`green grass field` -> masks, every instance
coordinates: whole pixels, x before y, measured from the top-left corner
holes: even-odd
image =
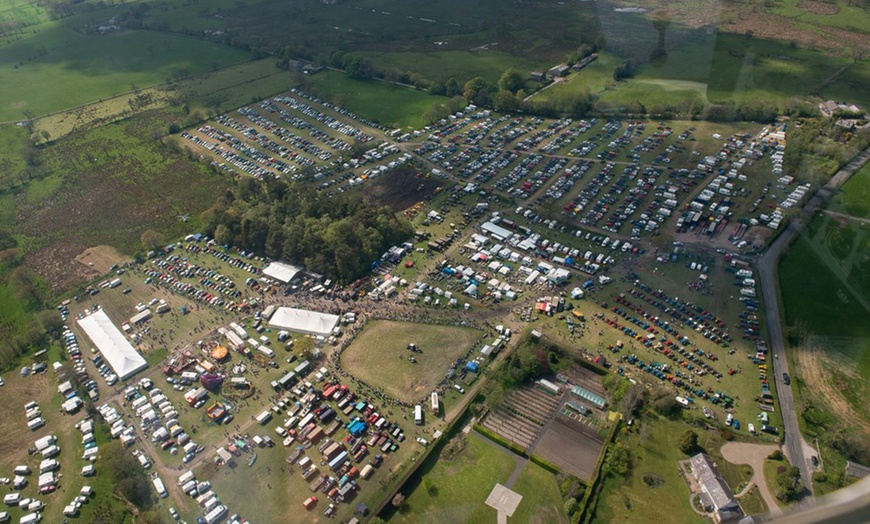
[[[369,323],[342,355],[342,365],[348,372],[374,386],[381,388],[390,395],[408,402],[418,401],[430,393],[446,373],[451,363],[465,354],[481,335],[475,329],[425,324],[377,320]],[[416,343],[423,353],[412,353],[406,349],[407,343]],[[413,364],[406,359],[409,355],[414,356],[418,362]]]
[[[505,483],[516,466],[516,461],[510,452],[474,435],[453,438],[466,438],[465,448],[454,457],[447,459],[433,454],[420,468],[410,483],[414,490],[407,496],[405,507],[393,514],[389,521],[393,523],[434,523],[453,522],[476,523],[490,522],[496,518],[495,510],[485,505],[485,500],[496,483]]]
[[[23,120],[25,110],[40,115],[65,109],[132,90],[133,86],[145,87],[178,77],[194,74],[246,60],[249,54],[238,49],[197,39],[145,31],[128,31],[104,35],[83,34],[59,22],[17,42],[2,46],[5,58],[0,66],[0,77],[16,80],[3,82],[0,88],[0,121]]]
[[[494,46],[491,50],[465,51],[448,51],[421,53],[401,52],[361,53],[369,58],[378,66],[385,69],[392,67],[415,71],[434,81],[445,81],[450,78],[455,78],[461,85],[476,75],[495,85],[504,71],[512,67],[521,72],[527,78],[532,70],[547,70],[551,65],[498,52],[498,47]]]
[[[287,89],[296,83],[287,72],[276,67],[272,59],[263,59],[254,61],[247,61],[215,71],[209,71],[167,84],[162,84],[134,92],[130,92],[39,118],[35,122],[35,131],[48,133],[51,140],[55,140],[77,130],[86,129],[111,122],[150,110],[164,108],[181,100],[189,107],[191,118],[200,119],[229,110]],[[136,105],[136,111],[130,110],[138,100],[148,100],[144,105]]]
[[[672,105],[680,108],[698,98],[704,103],[725,104],[733,101],[739,104],[751,100],[761,100],[780,105],[793,96],[807,96],[821,90],[822,95],[863,103],[870,101],[860,87],[870,79],[870,70],[865,61],[853,62],[847,58],[791,46],[784,42],[724,33],[711,34],[700,35],[690,44],[668,48],[668,53],[663,59],[642,63],[635,78],[616,82],[612,80],[613,69],[625,59],[611,53],[603,52],[598,60],[579,73],[569,75],[568,82],[549,88],[534,99],[558,99],[588,89],[602,101],[616,107],[636,102],[642,103],[649,109],[655,106]]]
[[[513,522],[535,524],[567,524],[568,519],[564,512],[562,499],[556,477],[554,474],[531,462],[527,462],[511,489],[524,497],[509,521]]]
[[[853,246],[860,252],[867,242],[867,227],[851,222],[845,227],[825,216],[812,221],[807,234],[797,240],[782,259],[780,267],[780,281],[787,322],[792,325],[799,325],[815,335],[864,339],[870,336],[870,323],[866,320],[870,314],[856,297],[855,291],[865,297],[869,284],[866,277],[865,261],[858,259],[851,263],[838,259],[836,255],[850,252],[848,247]],[[855,243],[843,244],[851,237]]]
[[[680,452],[676,444],[679,435],[689,428],[683,422],[659,418],[654,420],[641,422],[647,426],[643,431],[631,431],[628,436],[620,437],[632,452],[633,468],[631,474],[624,478],[608,476],[604,481],[595,516],[597,522],[684,522],[702,523],[707,521],[694,512],[689,503],[689,489],[678,470],[677,464],[678,460],[688,460],[688,456]],[[698,431],[700,445],[715,459],[723,476],[732,488],[751,478],[751,468],[729,464],[718,453],[723,442],[717,433]],[[654,488],[648,487],[642,480],[643,475],[649,472],[657,474],[664,478],[664,483]]]
[[[866,165],[854,174],[835,196],[833,200],[834,207],[841,207],[847,213],[855,217],[870,218],[870,165]]]
[[[772,4],[768,11],[772,13],[800,20],[802,22],[818,25],[835,27],[866,32],[870,21],[870,16],[866,10],[858,6],[842,0],[823,3],[828,14],[814,13],[800,6],[803,3],[799,0],[781,0]]]
[[[748,515],[762,515],[768,513],[768,508],[761,495],[759,489],[757,487],[753,488],[739,500],[739,502],[744,511]]]
[[[308,92],[327,99],[360,115],[390,127],[407,127],[421,128],[426,124],[423,115],[435,105],[448,101],[445,97],[428,95],[426,92],[375,81],[363,81],[351,79],[340,73],[332,71],[324,71],[313,76],[301,86]]]

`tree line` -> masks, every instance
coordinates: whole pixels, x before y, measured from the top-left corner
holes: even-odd
[[[206,213],[207,231],[219,244],[236,246],[273,259],[285,259],[303,265],[307,269],[344,283],[350,282],[365,274],[387,249],[408,239],[414,230],[407,220],[397,216],[389,207],[374,205],[358,195],[343,194],[329,195],[317,191],[308,184],[277,181],[258,182],[252,179],[243,179],[234,190],[230,190]]]

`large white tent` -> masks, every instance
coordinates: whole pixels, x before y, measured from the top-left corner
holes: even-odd
[[[108,317],[102,309],[77,321],[80,326],[97,347],[102,355],[120,379],[124,380],[147,367],[145,359],[140,355],[123,334]]]
[[[293,280],[303,269],[289,264],[278,262],[272,262],[263,270],[263,274],[269,277],[284,283],[287,283]]]
[[[284,307],[279,307],[270,320],[270,325],[279,328],[301,333],[326,336],[330,335],[339,321],[339,317],[335,315],[306,310]]]

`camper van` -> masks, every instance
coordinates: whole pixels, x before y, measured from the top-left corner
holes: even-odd
[[[33,524],[41,521],[43,516],[39,513],[30,513],[30,514],[23,516],[19,520],[19,524]]]
[[[195,479],[195,475],[192,471],[188,471],[180,476],[178,480],[178,486],[182,486]]]
[[[154,477],[153,482],[154,486],[158,494],[161,498],[165,498],[169,495],[162,481],[159,477]]]

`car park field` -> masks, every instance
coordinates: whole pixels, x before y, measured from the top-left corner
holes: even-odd
[[[482,334],[471,328],[387,321],[375,321],[368,324],[343,353],[341,359],[343,368],[357,378],[405,402],[417,402],[426,397],[433,389],[437,388],[456,359],[464,357]],[[408,350],[408,344],[416,344],[419,352]],[[409,361],[409,357],[416,359],[416,363]]]

